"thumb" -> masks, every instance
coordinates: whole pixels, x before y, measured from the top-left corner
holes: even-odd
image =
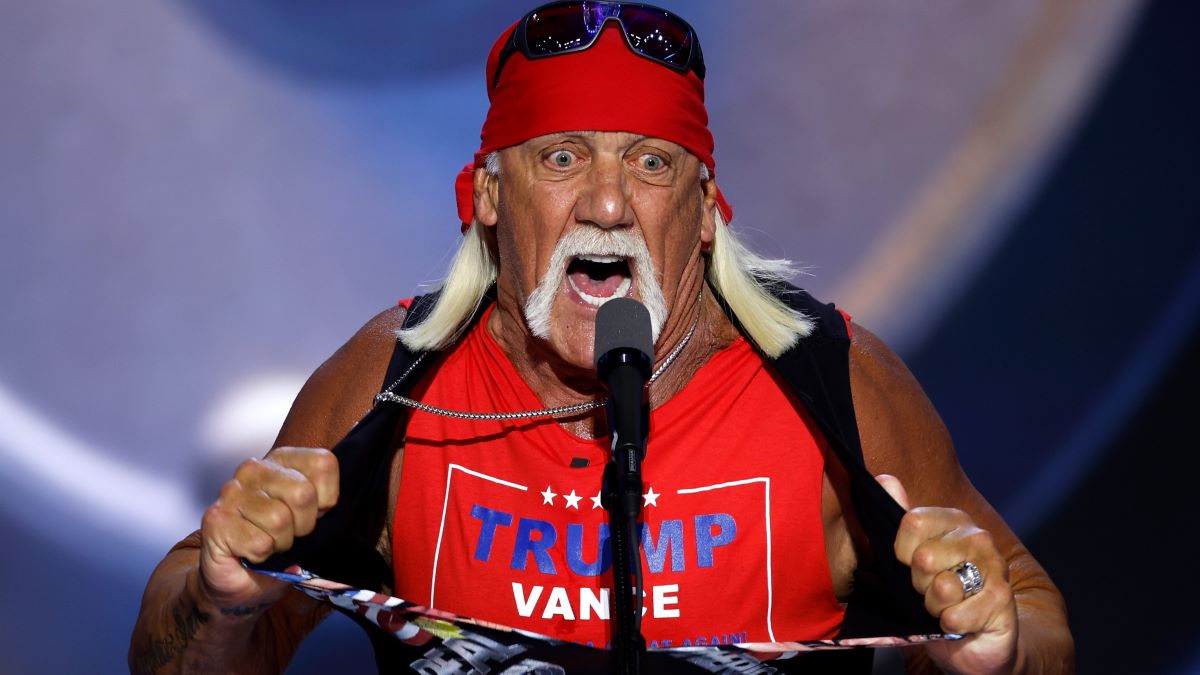
[[[911,507],[906,490],[898,478],[889,474],[881,474],[874,477],[877,481],[894,500],[907,512]]]

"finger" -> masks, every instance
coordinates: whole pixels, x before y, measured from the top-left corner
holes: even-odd
[[[906,511],[911,508],[907,493],[900,480],[895,476],[888,474],[881,474],[874,477],[890,496]]]
[[[340,489],[338,463],[335,455],[327,449],[313,448],[281,447],[273,450],[265,459],[282,467],[293,469],[304,475],[316,487],[317,508],[322,512],[334,506],[338,501]]]
[[[292,512],[287,527],[298,536],[308,534],[314,529],[319,507],[319,489],[313,481],[299,470],[282,465],[270,459],[251,459],[242,463],[235,474],[235,479],[222,488],[222,500],[243,510],[246,517],[274,536],[282,534],[279,530],[281,524],[277,519],[284,514],[272,512],[276,507],[264,503],[263,496],[281,501]],[[269,511],[261,514],[256,511],[260,508]]]
[[[1004,585],[1007,581],[1007,563],[999,553],[990,534],[969,521],[938,537],[932,538],[921,543],[914,552],[911,564],[913,585],[916,590],[926,596],[926,606],[933,615],[937,616],[948,607],[968,600],[963,580],[956,570],[966,561],[970,561],[979,573],[985,590],[990,579],[994,579],[997,585]]]
[[[274,540],[274,551],[286,551],[292,547],[296,533],[294,512],[286,503],[262,491],[247,495],[236,505],[239,515],[246,521],[264,532]]]
[[[250,572],[243,564],[243,558],[252,562],[260,562],[268,558],[275,549],[274,539],[232,510],[218,504],[211,505],[206,511],[202,528],[202,541],[199,564],[198,591],[220,607],[255,605],[272,602],[282,594],[287,585],[282,581]]]
[[[233,525],[225,542],[228,552],[239,559],[243,558],[253,563],[262,562],[275,553],[290,548],[291,538],[289,533],[285,539],[278,535],[274,535],[253,522],[242,517]]]
[[[206,510],[202,523],[202,540],[200,562],[200,582],[205,593],[218,603],[240,603],[246,599],[260,596],[272,584],[266,584],[243,567],[242,558],[257,562],[264,560],[274,551],[275,543],[272,537],[243,518],[232,508],[217,501]]]
[[[263,496],[283,503],[290,511],[290,528],[296,536],[303,536],[312,532],[319,514],[318,487],[304,475],[295,469],[285,469],[277,472],[273,479],[260,486],[259,491],[262,495],[251,497],[257,499]]]
[[[237,508],[218,501],[206,510],[202,523],[202,535],[203,547],[210,555],[212,562],[219,565],[227,565],[232,561],[235,567],[241,568],[240,559],[244,557],[256,561],[264,560],[275,551],[275,542],[273,537],[241,516]]]
[[[956,537],[952,537],[945,542],[941,541],[961,527],[972,526],[969,516],[958,509],[934,507],[917,507],[907,512],[901,521],[894,547],[897,559],[918,571],[926,573],[929,577],[963,560],[954,556],[967,553],[968,547]],[[922,555],[917,555],[919,549]]]
[[[941,571],[933,577],[925,594],[925,606],[930,615],[940,618],[946,609],[967,600],[963,585],[960,578],[956,572],[951,569]]]
[[[982,591],[963,600],[943,608],[939,616],[939,621],[943,631],[958,634],[978,634],[990,631],[1007,630],[1012,627],[1015,610],[1015,601],[1010,587],[1003,580],[997,579],[990,583],[986,583]]]

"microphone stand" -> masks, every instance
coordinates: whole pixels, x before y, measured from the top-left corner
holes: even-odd
[[[650,365],[647,355],[637,349],[619,349],[606,354],[600,364],[601,377],[607,384],[610,392],[607,409],[612,445],[611,459],[605,470],[601,501],[609,512],[612,559],[615,628],[614,637],[613,672],[623,675],[639,674],[640,656],[647,648],[641,632],[641,602],[643,587],[638,525],[642,496],[641,464],[644,458],[649,424],[649,407],[643,386],[649,374]],[[636,399],[627,396],[620,400],[610,393],[623,390],[628,391],[632,385],[643,394]]]

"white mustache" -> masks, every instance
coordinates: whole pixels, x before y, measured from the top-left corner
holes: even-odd
[[[651,316],[652,336],[656,341],[666,317],[665,300],[655,274],[654,264],[644,240],[637,231],[626,229],[605,230],[593,227],[580,227],[566,233],[556,245],[544,275],[525,303],[524,312],[530,332],[539,338],[549,339],[551,314],[555,297],[571,260],[583,256],[612,256],[629,260],[631,274],[636,282],[640,297]]]
[[[614,231],[591,228],[579,228],[564,236],[557,245],[552,261],[551,270],[557,261],[556,256],[561,252],[563,259],[562,269],[565,269],[571,258],[585,255],[606,256],[614,256],[632,259],[636,262],[650,262],[649,253],[644,242],[640,237],[629,230]]]

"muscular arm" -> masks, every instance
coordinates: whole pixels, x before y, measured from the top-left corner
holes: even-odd
[[[949,434],[933,406],[902,361],[873,334],[855,325],[850,357],[852,389],[866,463],[874,474],[886,473],[899,477],[913,506],[954,507],[967,513],[979,527],[988,532],[1008,566],[1009,583],[1016,601],[1018,626],[1017,672],[1044,673],[1073,672],[1073,643],[1067,624],[1065,601],[1047,574],[984,497],[974,488],[959,464]],[[909,667],[918,671],[929,665],[916,653]]]
[[[213,600],[199,572],[203,537],[198,530],[173,547],[150,577],[130,645],[129,664],[133,673],[212,672],[282,672],[302,640],[327,614],[325,607],[289,587],[272,588],[265,594],[270,601],[231,605]],[[404,310],[395,307],[376,316],[312,375],[294,402],[275,443],[276,448],[285,446],[331,448],[372,405],[372,399],[384,376]]]

